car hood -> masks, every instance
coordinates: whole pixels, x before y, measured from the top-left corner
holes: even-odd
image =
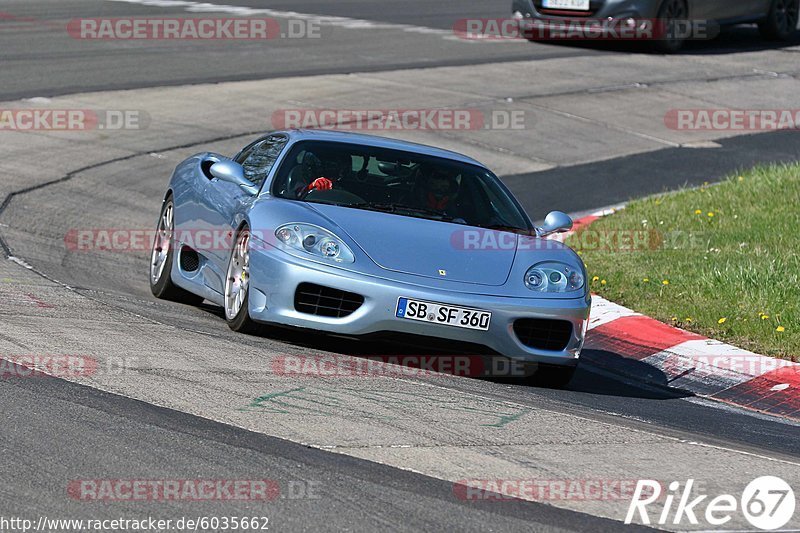
[[[342,228],[380,268],[386,270],[436,279],[471,283],[490,286],[500,286],[506,283],[513,266],[519,237],[512,233],[489,230],[444,222],[386,213],[321,204],[306,204]]]

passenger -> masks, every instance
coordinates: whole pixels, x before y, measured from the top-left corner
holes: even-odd
[[[425,208],[447,213],[455,207],[455,201],[459,188],[459,184],[453,171],[440,167],[434,167],[429,169],[430,173],[427,178],[423,177],[421,192],[422,196],[421,200]]]

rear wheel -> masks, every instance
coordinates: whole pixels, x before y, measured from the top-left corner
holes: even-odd
[[[260,331],[260,325],[252,320],[249,315],[250,248],[249,250],[250,236],[249,229],[245,225],[237,234],[230,257],[227,272],[224,297],[226,321],[231,329],[237,332],[254,334]]]
[[[759,29],[763,37],[770,40],[779,41],[784,41],[789,40],[797,28],[800,9],[800,0],[773,0],[768,15],[763,21],[759,23]]]
[[[174,257],[174,205],[171,195],[164,203],[158,223],[151,253],[150,270],[150,286],[152,294],[158,298],[193,305],[199,305],[204,298],[187,291],[177,286],[172,282],[171,274]]]
[[[688,10],[687,5],[684,0],[665,0],[660,9],[657,19],[661,26],[661,35],[657,36],[654,46],[657,51],[665,53],[674,53],[678,51],[683,47],[685,40],[685,36],[680,34],[680,21],[688,21]]]

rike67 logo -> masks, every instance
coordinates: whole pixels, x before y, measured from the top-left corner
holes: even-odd
[[[625,524],[631,524],[638,513],[639,522],[648,525],[652,522],[647,507],[664,496],[663,509],[654,522],[660,525],[670,524],[675,525],[685,524],[684,519],[690,524],[699,525],[699,519],[704,519],[706,524],[719,527],[729,523],[737,512],[741,512],[745,518],[753,527],[763,530],[775,530],[783,527],[793,518],[796,504],[795,495],[789,484],[782,479],[774,476],[762,476],[749,483],[738,499],[732,495],[726,494],[719,495],[709,500],[709,494],[701,494],[693,498],[694,479],[688,479],[681,489],[681,482],[675,481],[669,484],[667,493],[662,495],[661,483],[653,480],[639,480],[625,519]]]

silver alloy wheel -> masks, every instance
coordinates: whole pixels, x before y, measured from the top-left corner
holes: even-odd
[[[249,282],[249,239],[250,237],[248,229],[243,229],[239,234],[235,245],[233,249],[229,263],[225,287],[225,312],[228,320],[233,320],[239,313],[241,309],[247,293]]]
[[[151,283],[154,285],[159,282],[163,274],[164,268],[167,262],[172,240],[174,223],[173,216],[173,203],[170,201],[165,208],[159,221],[154,240],[151,258]]]

